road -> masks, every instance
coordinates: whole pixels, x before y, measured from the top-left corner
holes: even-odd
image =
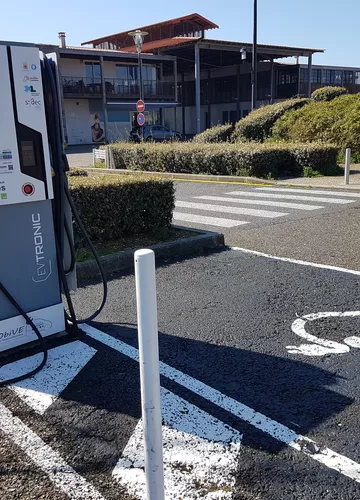
[[[339,205],[328,203],[326,208],[299,214],[290,209],[280,224],[277,219],[252,221],[247,225],[227,229],[225,235],[231,245],[239,245],[250,232],[246,247],[263,252],[255,236],[261,232],[277,232],[278,237],[267,243],[271,255],[297,258],[297,233],[299,226],[323,227],[318,239],[302,249],[302,263],[280,260],[250,252],[232,249],[187,260],[172,261],[158,265],[157,280],[166,485],[169,499],[291,500],[295,499],[358,500],[360,496],[360,465],[358,415],[360,403],[359,324],[359,273],[356,266],[345,269],[340,243],[329,236],[320,267],[311,265],[311,258],[321,245],[327,219],[340,232],[337,217],[349,222],[360,201]],[[17,387],[0,390],[1,471],[0,494],[3,499],[120,499],[144,498],[141,446],[141,422],[134,275],[130,272],[111,276],[109,283],[109,299],[105,309],[83,338],[67,345],[54,344],[47,373]],[[177,190],[177,200],[194,203],[193,196],[228,196],[229,191],[264,192],[260,190],[225,185],[201,187],[186,183],[185,191],[195,190],[187,198]],[[77,310],[84,316],[91,312],[101,293],[101,286],[89,281],[79,289],[75,301]],[[289,225],[295,240],[288,250],[292,255],[282,255]],[[357,227],[351,232],[344,221],[342,229],[355,249]],[[0,369],[1,377],[19,365]],[[326,264],[344,268],[336,271]]]
[[[196,228],[224,233],[227,245],[247,248],[270,254],[338,266],[342,266],[360,270],[360,252],[358,251],[360,238],[359,212],[360,206],[360,192],[316,188],[250,187],[242,185],[210,183],[177,182],[176,187],[176,203],[174,223]]]

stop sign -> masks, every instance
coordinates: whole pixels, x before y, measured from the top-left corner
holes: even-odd
[[[145,108],[145,104],[143,100],[138,100],[136,104],[136,108],[139,113],[140,113],[144,112]]]

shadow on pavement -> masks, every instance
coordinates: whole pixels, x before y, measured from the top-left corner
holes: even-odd
[[[334,415],[344,410],[353,400],[330,389],[337,383],[337,376],[325,370],[307,363],[250,351],[159,333],[160,360],[228,396],[301,434],[306,434]],[[81,403],[99,407],[99,400],[108,411],[126,413],[136,418],[140,418],[140,407],[138,365],[127,357],[101,344],[102,350],[97,342],[88,337],[88,342],[98,347],[97,360],[97,371],[103,374],[104,381],[97,388],[77,394]],[[244,433],[244,442],[252,447],[276,451],[284,446],[280,443],[209,401],[195,394],[165,377],[161,377],[161,385],[194,404],[229,425]],[[95,327],[137,348],[137,333],[136,329],[113,324],[96,323]],[[119,394],[119,382],[121,382],[121,390]],[[105,399],[103,390],[108,394]],[[62,396],[66,398],[66,390]]]

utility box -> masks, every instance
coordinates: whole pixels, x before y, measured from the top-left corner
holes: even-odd
[[[41,69],[40,51],[35,45],[0,42],[0,110],[0,222],[1,232],[0,259],[0,281],[21,307],[31,318],[44,337],[64,330],[64,309],[62,304],[58,274],[52,207],[53,192],[51,163],[47,132]],[[0,352],[36,340],[37,336],[9,300],[0,291]]]

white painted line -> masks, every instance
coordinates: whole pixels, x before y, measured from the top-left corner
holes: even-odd
[[[297,203],[283,202],[264,200],[255,200],[249,199],[224,197],[210,196],[200,196],[195,198],[197,199],[235,203],[241,204],[256,205],[268,206],[273,207],[286,208],[302,210],[315,210],[324,208],[323,206],[315,205],[310,205]]]
[[[249,223],[244,221],[239,221],[228,219],[223,218],[209,217],[200,215],[183,213],[177,212],[173,212],[173,219],[177,221],[181,221],[201,224],[208,225],[224,227],[228,227],[229,228],[239,226]]]
[[[289,214],[285,213],[277,212],[261,210],[226,206],[198,203],[190,202],[178,201],[174,204],[178,208],[189,208],[199,210],[217,212],[224,213],[228,213],[240,215],[248,215],[257,217],[268,218],[275,218],[284,216]]]
[[[48,361],[44,368],[32,377],[19,382],[8,387],[12,390],[24,401],[39,414],[43,414],[46,410],[93,356],[96,352],[96,350],[80,341],[76,341],[71,343],[54,348],[48,351]],[[9,379],[31,371],[39,365],[42,359],[43,354],[38,354],[7,364],[0,368],[0,380]]]
[[[232,250],[267,258],[296,264],[301,265],[318,268],[341,272],[355,275],[360,276],[360,271],[334,266],[316,263],[309,262],[295,259],[284,257],[275,256],[261,252],[244,248],[236,247],[228,247]]]
[[[255,190],[263,190],[263,191],[267,190],[281,192],[305,193],[310,194],[316,194],[334,196],[360,198],[360,193],[345,191],[340,191],[334,190],[334,191],[318,189],[308,188],[309,189],[285,188],[281,187],[277,188],[264,188],[260,187]]]
[[[162,431],[164,455],[163,454],[166,500],[209,498],[231,499],[237,471],[242,434],[180,397],[161,387],[161,399],[163,423]],[[143,429],[141,419],[124,450],[121,457],[113,471],[113,476],[128,490],[129,494],[141,499],[146,499],[146,493]],[[203,494],[210,489],[211,493]]]
[[[81,500],[85,499],[100,500],[105,500],[103,496],[70,466],[65,462],[61,456],[43,441],[28,427],[18,418],[13,415],[4,405],[0,403],[0,430],[10,438],[43,472],[49,476],[50,480],[72,500]]]
[[[172,380],[195,393],[196,394],[229,412],[270,436],[292,448],[303,453],[318,462],[360,483],[360,465],[350,459],[327,448],[318,446],[315,442],[299,434],[280,423],[267,417],[244,404],[241,403],[196,379],[160,361],[160,374]],[[131,346],[107,334],[88,325],[82,325],[81,328],[91,337],[100,342],[137,361],[138,361],[138,350]],[[313,451],[315,445],[319,452],[315,453]]]
[[[330,354],[343,354],[349,352],[351,347],[360,348],[360,338],[356,336],[347,337],[343,341],[344,343],[335,342],[330,340],[319,338],[314,335],[308,333],[305,328],[306,323],[325,318],[337,318],[360,317],[360,311],[347,311],[345,312],[321,312],[305,315],[299,318],[294,321],[291,328],[294,333],[300,337],[312,343],[310,344],[302,344],[299,346],[290,345],[285,347],[289,353],[296,354],[300,354],[308,356],[322,356]]]
[[[350,200],[339,198],[327,198],[314,196],[292,195],[280,194],[280,190],[276,193],[271,193],[247,191],[234,191],[226,193],[227,194],[232,195],[261,198],[271,198],[276,199],[291,200],[308,201],[321,203],[344,204],[354,203],[356,200]]]

